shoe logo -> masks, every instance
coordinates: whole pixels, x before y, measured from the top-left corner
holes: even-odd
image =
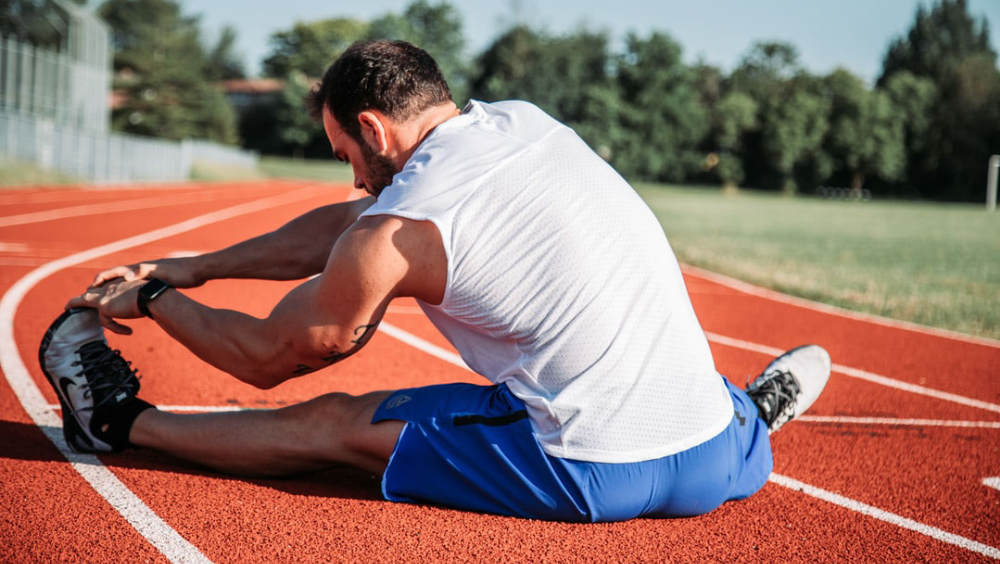
[[[76,387],[76,384],[70,379],[65,377],[61,377],[59,381],[59,385],[62,391],[66,403],[72,405],[68,387],[70,386]]]
[[[741,427],[745,426],[746,422],[746,418],[740,413],[739,412],[734,410],[734,415],[738,420]]]
[[[406,395],[398,395],[390,399],[386,404],[386,409],[393,409],[405,403],[409,402],[412,398]]]

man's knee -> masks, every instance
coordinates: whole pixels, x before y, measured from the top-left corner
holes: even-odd
[[[383,457],[387,460],[398,437],[399,428],[390,429],[382,425],[371,425],[371,418],[379,404],[388,396],[389,392],[378,392],[357,396],[341,393],[329,393],[300,404],[276,411],[275,415],[289,431],[289,450],[309,456],[319,456],[328,461],[360,465],[370,469],[373,460],[380,461]]]

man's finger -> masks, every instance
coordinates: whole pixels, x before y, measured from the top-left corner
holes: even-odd
[[[63,308],[67,310],[75,307],[79,307],[94,308],[94,305],[85,300],[83,296],[78,296],[69,300]]]
[[[119,266],[101,272],[97,274],[94,280],[91,284],[91,287],[98,287],[113,279],[126,277],[132,270],[130,266]]]
[[[131,335],[133,330],[129,327],[117,322],[112,318],[101,314],[99,318],[102,325],[109,330],[117,334],[126,335]]]

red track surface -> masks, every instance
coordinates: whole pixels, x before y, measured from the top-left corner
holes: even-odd
[[[156,190],[25,190],[0,194],[0,285],[8,310],[0,309],[0,324],[13,327],[13,342],[2,342],[5,377],[0,387],[0,562],[161,562],[184,552],[155,546],[157,535],[179,533],[183,544],[214,562],[437,561],[735,561],[980,562],[1000,558],[1000,491],[982,482],[1000,473],[1000,343],[958,339],[831,314],[735,288],[696,270],[686,274],[694,305],[710,337],[719,370],[740,384],[769,361],[768,347],[784,349],[810,341],[827,346],[838,369],[809,415],[888,418],[889,422],[799,421],[773,436],[776,479],[756,495],[698,518],[584,525],[530,521],[381,501],[377,479],[358,471],[340,470],[289,480],[248,480],[223,477],[149,451],[81,459],[82,471],[107,470],[163,521],[139,532],[120,514],[121,499],[104,499],[36,425],[15,387],[38,388],[46,406],[57,402],[35,361],[41,334],[70,296],[81,291],[99,268],[177,252],[211,250],[270,229],[314,206],[347,198],[348,188],[285,182],[243,186],[224,185],[160,187]],[[134,337],[110,339],[143,372],[143,398],[161,405],[272,407],[300,401],[331,390],[358,392],[450,381],[481,381],[464,369],[382,333],[348,362],[266,392],[253,389],[201,363],[147,320],[139,320]],[[17,289],[27,291],[15,305],[13,286],[32,271],[60,258],[238,204],[303,189],[300,199],[67,266]],[[265,315],[291,285],[249,281],[219,281],[189,292],[204,303]],[[393,306],[385,322],[439,346],[448,347],[412,302]],[[837,504],[787,486],[783,476],[836,495]],[[869,373],[917,386],[916,393],[864,379]],[[109,211],[78,206],[132,201],[137,210]],[[984,426],[935,425],[906,419],[987,422]],[[37,214],[69,208],[78,215],[57,219]],[[10,367],[18,355],[27,369],[22,379]]]

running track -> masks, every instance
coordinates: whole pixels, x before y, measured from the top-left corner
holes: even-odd
[[[149,451],[98,457],[69,454],[62,443],[58,405],[36,362],[41,335],[69,297],[81,291],[99,268],[177,253],[212,250],[272,228],[314,206],[351,197],[345,186],[275,182],[249,185],[162,186],[155,190],[19,190],[0,193],[0,357],[5,378],[0,385],[0,562],[416,562],[420,561],[683,562],[980,562],[1000,560],[1000,343],[889,323],[800,302],[695,269],[685,273],[696,310],[711,341],[719,370],[741,384],[780,351],[810,341],[829,348],[836,367],[827,389],[805,420],[791,424],[774,436],[775,474],[759,494],[698,518],[589,525],[537,522],[381,501],[375,477],[345,469],[283,481],[236,479],[217,475]],[[352,360],[269,391],[257,391],[199,362],[147,320],[134,320],[135,336],[110,339],[144,374],[142,397],[169,409],[196,411],[282,406],[335,389],[353,393],[450,381],[478,382],[410,301],[393,304],[378,335]],[[222,280],[188,292],[212,306],[242,309],[263,317],[292,284]]]

